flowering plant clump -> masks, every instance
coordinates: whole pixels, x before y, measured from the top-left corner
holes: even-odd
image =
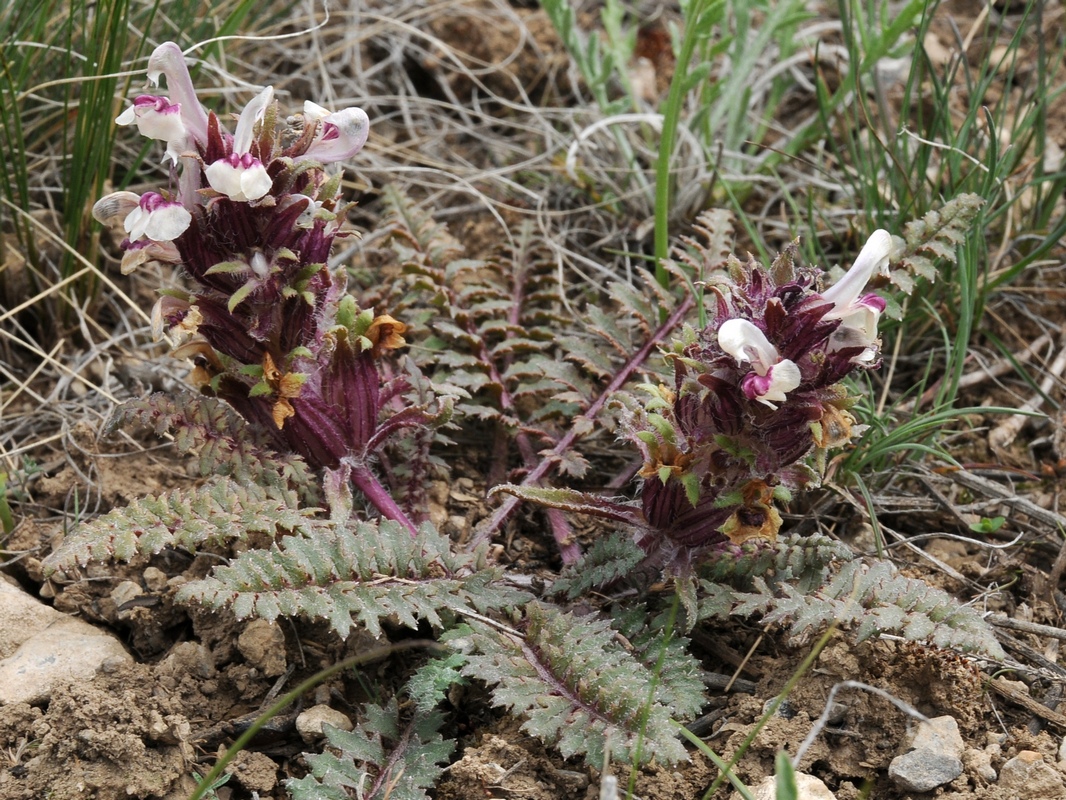
[[[148,77],[155,84],[165,77],[169,96],[141,95],[115,120],[121,125],[135,125],[144,136],[165,142],[171,177],[169,190],[138,195],[124,191],[105,196],[93,208],[98,221],[120,220],[127,236],[122,243],[124,273],[149,259],[178,265],[192,285],[187,291],[164,291],[153,312],[153,329],[183,342],[174,353],[195,363],[192,379],[203,392],[225,399],[246,419],[271,434],[275,448],[300,454],[314,467],[325,468],[352,481],[383,515],[414,527],[370,470],[368,460],[386,435],[400,425],[417,424],[411,413],[378,423],[384,401],[400,389],[395,382],[384,388],[377,362],[383,352],[403,345],[404,325],[391,316],[358,309],[343,280],[330,270],[328,260],[335,238],[346,235],[341,226],[347,208],[340,195],[340,175],[329,176],[323,166],[355,156],[367,141],[370,120],[360,108],[331,112],[308,101],[301,116],[282,122],[270,86],[246,104],[232,133],[198,101],[181,49],[165,42],[149,58]]]
[[[641,504],[644,528],[640,543],[674,563],[683,563],[706,547],[730,541],[736,545],[754,537],[774,539],[782,522],[774,501],[788,502],[793,492],[818,483],[825,468],[827,450],[848,444],[857,428],[848,408],[855,402],[842,382],[851,372],[879,365],[878,318],[886,303],[878,295],[861,293],[873,274],[886,270],[893,241],[889,233],[880,229],[871,236],[849,272],[829,290],[816,290],[818,270],[796,268],[788,251],[768,270],[751,260],[746,265],[732,259],[728,278],[710,283],[712,320],[702,331],[690,331],[669,353],[675,372],[674,386],[646,386],[652,399],[633,415],[628,431],[643,453]]]
[[[674,370],[674,385],[643,385],[651,399],[630,403],[624,432],[643,453],[639,505],[574,491],[524,486],[499,487],[522,498],[568,510],[614,519],[632,525],[650,561],[684,573],[708,550],[757,538],[774,540],[782,522],[776,503],[788,501],[796,490],[816,486],[825,472],[827,451],[848,444],[858,427],[848,410],[855,402],[843,382],[850,373],[879,365],[878,318],[886,306],[882,297],[862,293],[870,278],[886,269],[893,243],[890,233],[879,229],[870,238],[848,273],[830,289],[818,291],[821,270],[795,267],[791,247],[768,269],[750,259],[746,265],[731,257],[727,274],[708,282],[710,322],[700,331],[689,328],[667,353]]]

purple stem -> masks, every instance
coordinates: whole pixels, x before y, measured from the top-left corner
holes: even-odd
[[[574,539],[568,519],[557,509],[545,509],[549,524],[564,564],[576,563],[581,555],[581,549]],[[500,387],[499,405],[502,411],[515,412],[515,403],[492,357],[487,343],[471,321],[467,323],[467,330],[479,339],[479,351],[478,356],[482,362],[488,366],[490,380]],[[535,449],[526,432],[519,430],[515,435],[515,440],[523,461],[528,469],[534,469],[539,465]],[[520,322],[520,309],[522,301],[522,284],[523,276],[517,278],[513,287],[515,297],[509,316],[509,322],[516,327]]]
[[[557,458],[567,451],[581,435],[578,430],[589,428],[588,423],[596,418],[610,397],[624,385],[632,373],[646,361],[653,349],[672,329],[678,325],[695,303],[691,294],[672,312],[650,338],[626,363],[606,388],[577,420],[540,463],[528,472],[520,485],[524,486],[538,483],[549,471]],[[512,494],[499,506],[490,518],[478,527],[468,547],[472,549],[496,534],[522,500]],[[579,425],[583,419],[587,422]]]
[[[373,473],[365,466],[352,466],[351,479],[353,484],[385,518],[398,522],[406,527],[413,537],[419,532],[414,524],[396,502],[386,488],[381,484]]]

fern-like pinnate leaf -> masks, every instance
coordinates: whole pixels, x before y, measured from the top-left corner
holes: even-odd
[[[457,405],[460,412],[480,418],[499,420],[511,431],[533,432],[544,425],[543,437],[550,440],[554,433],[545,409],[555,396],[572,389],[579,376],[570,373],[570,383],[558,381],[555,369],[557,333],[567,323],[551,254],[532,237],[532,230],[525,230],[493,260],[465,259],[461,245],[438,222],[391,186],[384,195],[390,212],[386,225],[392,229],[395,247],[404,263],[411,291],[405,299],[389,304],[403,314],[409,304],[428,306],[437,312],[426,320],[431,336],[420,349],[422,369],[434,370],[434,379],[465,389],[472,397]],[[555,415],[574,415],[584,410],[576,405],[551,404]],[[539,410],[538,419],[520,418],[532,407]],[[519,407],[515,401],[518,396],[533,397]]]
[[[649,670],[658,671],[656,697],[665,706],[681,721],[692,719],[702,711],[706,701],[701,664],[689,652],[689,639],[674,632],[669,640],[665,640],[666,620],[663,614],[650,618],[645,608],[629,606],[615,611],[611,620],[612,627],[626,638],[636,656]]]
[[[884,633],[895,634],[912,641],[927,642],[938,647],[1002,658],[1003,652],[991,629],[974,609],[961,605],[956,598],[920,580],[901,576],[890,562],[880,561],[869,565],[860,559],[844,563],[817,591],[803,590],[793,583],[783,582],[772,589],[764,578],[753,578],[751,592],[741,592],[716,584],[703,583],[704,597],[700,602],[700,617],[744,616],[759,615],[765,623],[786,625],[798,643],[834,624],[846,630],[854,630],[859,641]]]
[[[820,587],[830,578],[833,563],[853,560],[854,554],[845,544],[822,534],[804,536],[790,533],[782,536],[772,544],[762,540],[750,540],[741,545],[726,546],[706,559],[699,567],[705,592],[710,584],[723,584],[742,590],[750,586],[753,578],[766,577],[768,583],[774,586],[781,582],[792,582],[802,591],[811,591]]]
[[[292,508],[267,487],[255,484],[241,485],[228,478],[218,477],[192,489],[179,489],[135,500],[126,506],[79,525],[43,563],[47,575],[91,562],[128,561],[138,555],[150,556],[168,547],[178,547],[194,551],[199,548],[243,539],[250,533],[263,533],[275,538],[287,532],[309,529],[312,510],[303,511]]]
[[[189,392],[180,392],[175,395],[159,393],[126,402],[115,410],[108,424],[109,431],[135,423],[152,430],[158,436],[173,432],[177,449],[182,453],[195,452],[201,477],[228,476],[243,486],[254,484],[274,489],[283,493],[288,504],[294,506],[300,501],[307,505],[317,505],[316,483],[306,462],[295,453],[278,453],[269,446],[269,440],[260,428],[250,425],[222,400]]]
[[[415,671],[407,683],[407,692],[419,713],[427,714],[437,707],[447,697],[449,689],[453,686],[467,683],[461,672],[462,668],[466,663],[466,657],[462,652],[452,651],[443,656],[432,658]]]
[[[596,540],[581,561],[564,569],[559,578],[554,581],[550,589],[553,594],[565,594],[568,599],[572,600],[592,589],[602,587],[631,575],[634,568],[644,560],[646,554],[635,542],[631,534],[624,532],[616,532]]]
[[[931,210],[920,219],[908,223],[904,229],[904,249],[897,262],[899,267],[890,271],[891,282],[907,294],[913,291],[916,277],[932,282],[937,278],[937,261],[945,261],[952,264],[956,263],[956,247],[964,241],[985,202],[981,195],[964,193],[957,196],[938,209]]]
[[[381,633],[380,619],[389,618],[414,629],[422,619],[439,629],[445,625],[441,614],[480,613],[529,601],[530,595],[501,584],[502,568],[486,566],[483,551],[475,554],[452,553],[451,542],[426,523],[414,538],[405,527],[388,519],[377,522],[354,522],[349,525],[323,524],[300,535],[285,537],[269,550],[250,550],[238,556],[227,566],[217,567],[209,577],[183,586],[177,599],[182,602],[196,601],[212,608],[229,607],[239,619],[253,616],[270,620],[283,616],[303,616],[324,619],[344,638],[355,624],[362,624],[374,637]]]
[[[462,673],[491,685],[493,702],[526,719],[521,729],[556,747],[564,757],[584,754],[587,763],[601,769],[608,743],[612,759],[631,761],[636,757],[639,740],[644,759],[656,758],[665,763],[674,763],[688,758],[677,737],[670,710],[655,698],[652,671],[620,644],[608,621],[563,613],[554,607],[532,603],[527,606],[527,628],[522,638],[472,620],[474,651]]]
[[[428,800],[426,790],[434,784],[442,771],[440,764],[448,759],[455,746],[454,740],[446,740],[438,733],[444,717],[438,712],[427,713],[417,712],[409,722],[402,725],[397,703],[395,697],[384,707],[369,705],[365,711],[365,719],[351,733],[327,726],[325,730],[330,751],[305,756],[312,773],[303,778],[289,780],[286,785],[294,800],[350,800],[353,796],[365,800]]]

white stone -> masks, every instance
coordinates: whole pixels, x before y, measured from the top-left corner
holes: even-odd
[[[295,724],[297,731],[305,742],[309,744],[324,737],[323,725],[327,724],[345,731],[351,731],[353,726],[350,720],[342,713],[333,709],[327,705],[321,704],[312,707],[298,715]]]
[[[995,782],[998,774],[991,764],[992,758],[988,752],[974,748],[967,747],[963,756],[963,762],[967,772],[978,777],[980,781],[986,784]]]
[[[61,682],[91,679],[103,663],[118,658],[128,661],[133,661],[121,644],[112,636],[79,619],[62,615],[61,619],[26,640],[11,656],[0,661],[0,705],[21,702],[32,704],[48,700],[55,686]]]
[[[796,772],[797,800],[836,800],[835,796],[819,778],[805,773]],[[776,800],[776,778],[770,775],[754,788],[752,793],[755,800]],[[739,798],[739,794],[734,796]]]
[[[46,605],[1,577],[0,579],[0,659],[6,658],[14,654],[25,641],[59,620],[64,619],[65,615]]]

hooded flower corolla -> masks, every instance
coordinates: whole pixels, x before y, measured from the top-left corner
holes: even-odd
[[[892,248],[892,237],[887,231],[879,229],[871,235],[851,268],[842,279],[821,294],[821,299],[832,304],[832,308],[825,314],[825,319],[842,321],[830,340],[830,351],[834,352],[846,348],[863,347],[862,352],[854,358],[857,363],[868,364],[873,362],[877,354],[877,322],[886,305],[882,298],[873,293],[861,294],[873,276],[884,273],[887,268]]]
[[[777,350],[766,338],[762,331],[749,321],[742,319],[732,319],[725,322],[718,331],[719,346],[740,364],[750,363],[754,371],[743,378],[742,387],[746,398],[760,401],[772,409],[777,409],[776,403],[784,402],[787,398],[787,393],[798,387],[801,381],[800,369],[790,360],[781,358]]]
[[[360,151],[367,141],[369,130],[369,118],[361,108],[350,107],[334,113],[311,101],[305,101],[304,108],[305,119],[319,122],[320,127],[313,141],[302,158],[313,159],[321,163],[331,163],[348,159]]]
[[[211,188],[233,200],[242,202],[258,200],[269,192],[273,182],[260,158],[251,154],[255,125],[261,121],[272,99],[273,87],[268,87],[247,105],[240,115],[232,142],[232,152],[208,165],[204,171]]]
[[[119,191],[106,196],[93,205],[93,215],[98,221],[105,222],[114,218],[122,218],[123,226],[132,244],[146,239],[156,242],[170,242],[182,235],[191,223],[191,213],[179,202],[169,200],[158,192],[148,192],[141,196],[127,191]]]
[[[188,148],[195,143],[202,145],[207,142],[208,124],[208,114],[199,101],[186,64],[184,54],[176,44],[168,42],[158,46],[149,58],[147,74],[150,81],[158,86],[162,77],[166,78],[169,95],[179,112],[186,135]]]

